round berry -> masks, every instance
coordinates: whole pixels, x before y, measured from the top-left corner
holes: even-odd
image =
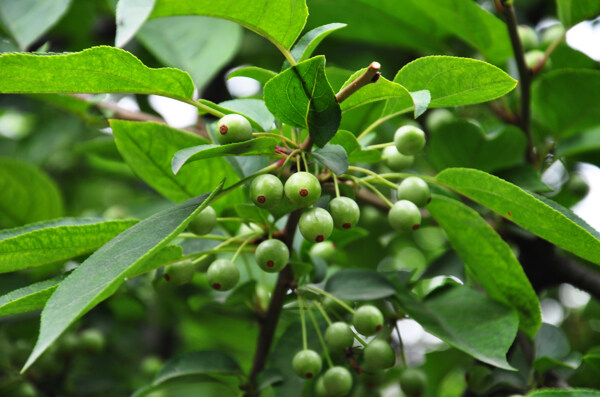
[[[296,172],[287,179],[284,188],[285,194],[291,203],[297,207],[306,207],[315,203],[319,198],[321,194],[321,186],[317,178],[313,174],[306,172]]]
[[[84,330],[80,333],[79,338],[79,345],[85,350],[91,352],[98,352],[102,351],[106,343],[105,337],[99,330],[92,328]]]
[[[256,262],[262,270],[271,273],[277,272],[284,268],[287,265],[290,255],[288,247],[282,241],[275,239],[270,239],[262,242],[257,246],[255,253]]]
[[[186,260],[184,261],[165,266],[163,274],[164,279],[169,282],[175,285],[182,285],[190,282],[194,276],[195,270],[195,266],[191,260]]]
[[[312,242],[321,242],[329,238],[333,230],[333,220],[329,212],[321,208],[316,207],[307,210],[302,214],[299,220],[299,230],[305,239]]]
[[[361,334],[367,336],[375,335],[383,326],[384,318],[381,312],[377,307],[370,305],[363,305],[356,310],[353,316],[353,324],[356,330]]]
[[[421,219],[421,215],[418,207],[413,202],[406,200],[400,200],[395,203],[388,213],[388,220],[393,229],[397,231],[404,232],[417,229],[420,227]]]
[[[231,289],[238,283],[240,275],[239,271],[233,262],[225,259],[217,259],[209,266],[206,275],[209,284],[214,290],[225,291]]]
[[[326,330],[324,337],[327,347],[333,352],[341,352],[348,348],[353,346],[354,339],[354,335],[349,325],[344,322],[336,322],[329,325]]]
[[[425,145],[426,140],[424,132],[419,128],[412,126],[403,126],[396,131],[394,137],[395,148],[401,153],[408,156],[417,154],[422,150]]]
[[[451,111],[447,109],[442,108],[430,111],[425,122],[426,127],[429,132],[434,132],[443,126],[449,124],[455,120],[455,116]]]
[[[315,386],[315,393],[317,397],[329,397],[329,394],[325,388],[324,381],[324,377],[322,376],[317,379]]]
[[[407,200],[413,202],[416,206],[421,207],[425,206],[430,201],[431,193],[428,184],[422,179],[418,177],[408,177],[402,181],[398,187],[397,194],[398,200]]]
[[[527,51],[535,48],[538,44],[538,38],[536,33],[534,29],[527,25],[519,25],[518,28],[518,34],[522,44],[524,50]]]
[[[194,233],[198,235],[203,235],[208,233],[213,230],[216,225],[217,221],[217,216],[215,211],[212,207],[208,206],[193,218],[189,225],[189,229]]]
[[[545,50],[548,47],[554,42],[560,38],[565,32],[565,28],[560,24],[556,24],[547,28],[542,31],[541,36],[540,47]]]
[[[336,261],[337,255],[336,248],[334,243],[330,241],[325,241],[323,242],[317,243],[312,246],[309,252],[309,256],[320,258],[329,263]]]
[[[358,204],[353,200],[347,197],[338,197],[331,200],[329,204],[329,211],[334,222],[334,226],[339,229],[348,229],[356,225],[360,217],[360,210]]]
[[[302,378],[306,379],[310,379],[314,377],[320,373],[322,368],[322,360],[319,354],[312,350],[300,350],[294,357],[292,362],[292,366],[296,374]]]
[[[252,126],[246,118],[238,114],[227,114],[218,121],[215,134],[219,143],[223,145],[224,144],[246,141],[252,138]]]
[[[323,377],[323,381],[325,389],[331,396],[346,396],[350,391],[352,387],[352,382],[353,382],[351,373],[344,367],[338,366],[334,366],[326,371]]]
[[[256,206],[267,209],[273,208],[279,204],[283,196],[283,185],[280,179],[273,175],[269,174],[263,174],[254,178],[250,185],[250,197]]]
[[[389,146],[384,149],[383,153],[383,157],[385,160],[388,167],[395,171],[400,171],[411,166],[414,160],[414,156],[408,156],[401,153],[397,150],[395,146]]]
[[[421,396],[424,392],[427,384],[425,373],[421,370],[414,368],[406,368],[400,376],[400,386],[403,392],[409,397],[417,397]]]
[[[537,67],[545,58],[545,53],[540,50],[532,50],[528,51],[524,54],[525,62],[528,68],[533,69]],[[550,65],[551,60],[549,58],[544,64],[544,69],[551,66]]]
[[[376,339],[367,346],[364,351],[364,358],[366,363],[371,367],[375,369],[385,369],[389,368],[393,366],[395,362],[395,355],[394,351],[388,342],[384,341],[385,340]]]

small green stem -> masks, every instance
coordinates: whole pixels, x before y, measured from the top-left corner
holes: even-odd
[[[301,156],[304,166],[306,172],[309,172],[307,159],[304,151],[302,151],[301,154]]]
[[[330,318],[325,311],[320,303],[316,301],[314,301],[315,305],[322,315],[328,324],[329,325],[333,324]]]
[[[350,176],[355,182],[359,184],[363,184],[368,188],[371,190],[385,202],[390,208],[393,207],[393,203],[384,195],[376,188],[368,182],[359,178],[353,177],[355,176],[350,175]]]
[[[368,146],[366,149],[369,150],[373,150],[382,149],[390,146],[394,146],[394,142],[390,142],[386,143],[378,144]]]
[[[280,168],[279,173],[278,171],[278,176],[281,177],[283,171],[288,162],[295,156],[299,153],[301,153],[301,149],[295,149],[287,156]]]
[[[352,314],[354,314],[354,310],[344,302],[333,295],[327,292],[311,286],[305,286],[304,288],[315,293],[322,295],[329,298],[341,306],[346,310]]]
[[[204,252],[203,255],[196,259],[193,263],[196,264],[200,262],[213,253],[224,252],[220,249],[231,243],[241,239],[247,238],[256,237],[263,233],[252,232],[252,233],[243,234],[238,236],[234,236],[226,240],[212,249]]]
[[[248,222],[248,220],[240,217],[217,217],[217,222],[239,222],[244,223]]]
[[[307,344],[307,335],[305,318],[304,313],[303,300],[300,294],[298,293],[297,292],[297,296],[299,307],[301,321],[302,333],[302,340],[303,350],[307,350],[308,349]]]
[[[323,350],[325,357],[329,367],[330,368],[334,366],[332,361],[329,355],[328,349],[325,343],[323,336],[316,320],[310,308],[310,307],[307,306],[307,311],[312,322]]]
[[[334,172],[330,173],[332,174],[334,182],[334,186],[335,190],[336,198],[339,197],[340,197],[340,193],[338,184],[338,180],[337,176]]]
[[[354,166],[350,166],[349,165],[348,170],[353,171],[364,173],[370,175],[376,179],[380,181],[387,186],[393,189],[397,189],[398,187],[397,185],[389,181],[380,175],[372,171],[365,168]]]
[[[389,120],[393,118],[413,110],[414,108],[415,107],[410,107],[400,111],[386,116],[377,120],[367,127],[357,138],[358,141],[362,140],[363,138],[380,125]]]
[[[192,99],[189,99],[185,101],[184,102],[196,107],[197,108],[216,117],[221,118],[225,116],[225,113],[223,113],[210,107],[203,104]]]
[[[234,262],[242,251],[245,246],[251,241],[251,239],[247,239],[243,242],[242,242],[236,251],[231,261]]]
[[[405,179],[409,177],[413,177],[417,176],[427,182],[443,186],[445,186],[441,183],[434,177],[423,175],[418,175],[406,173],[381,173],[383,174],[378,174],[378,178],[379,177],[386,179]],[[360,179],[364,180],[369,181],[377,179],[376,177],[371,176]]]
[[[298,147],[298,145],[290,139],[281,134],[270,133],[266,132],[256,132],[252,134],[255,137],[265,136],[274,137],[286,142],[296,148]]]

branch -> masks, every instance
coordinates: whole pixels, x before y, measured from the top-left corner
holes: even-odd
[[[508,30],[520,78],[521,100],[521,108],[520,112],[519,125],[525,134],[528,142],[527,159],[529,163],[533,164],[537,163],[535,148],[530,127],[531,107],[531,83],[533,72],[526,66],[523,47],[518,34],[518,26],[512,1],[506,0],[501,0],[502,6],[498,8],[504,15]]]
[[[341,103],[350,96],[366,85],[375,82],[379,79],[380,75],[379,71],[381,66],[378,62],[372,62],[367,69],[363,74],[353,81],[347,86],[340,90],[336,95],[336,102]]]

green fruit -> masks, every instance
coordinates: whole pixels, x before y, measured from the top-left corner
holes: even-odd
[[[329,204],[329,211],[334,222],[334,226],[339,229],[348,229],[356,225],[360,217],[360,210],[358,204],[353,200],[347,197],[338,197],[331,200]]]
[[[175,285],[182,285],[190,282],[194,276],[195,270],[195,266],[192,260],[186,260],[184,261],[165,266],[163,276],[166,281],[171,283]]]
[[[543,51],[539,50],[533,50],[529,51],[524,54],[525,62],[527,66],[529,69],[533,69],[537,67],[545,58],[545,54]],[[544,64],[544,68],[549,66],[549,60]]]
[[[309,256],[320,258],[329,263],[336,261],[337,255],[336,248],[334,243],[330,241],[324,241],[326,242],[315,243],[311,248],[309,252]]]
[[[414,156],[408,156],[398,152],[395,146],[387,146],[383,151],[383,156],[389,168],[395,171],[400,171],[412,165],[414,160]]]
[[[426,377],[425,373],[421,370],[414,368],[408,368],[404,370],[400,376],[400,386],[403,392],[409,397],[419,397],[424,393],[427,383]]]
[[[306,240],[313,242],[321,242],[329,238],[333,230],[333,220],[329,212],[321,208],[316,207],[306,210],[301,216],[298,223],[300,232]]]
[[[325,388],[324,381],[324,376],[320,376],[316,382],[315,387],[315,393],[317,397],[327,397],[330,395],[329,394]]]
[[[581,174],[573,173],[567,183],[567,189],[576,196],[581,198],[586,196],[589,192],[589,186],[586,181]]]
[[[397,194],[398,200],[407,200],[413,202],[416,206],[421,207],[425,206],[430,201],[431,193],[428,184],[423,179],[416,177],[408,177],[402,181],[398,187]]]
[[[212,231],[216,225],[217,221],[217,216],[215,211],[212,207],[208,206],[194,217],[190,223],[189,228],[193,233],[199,235],[203,235],[208,233]]]
[[[87,329],[81,332],[79,336],[79,342],[81,347],[85,350],[89,352],[94,352],[94,353],[102,351],[105,345],[105,337],[99,330],[91,328],[93,329]]]
[[[218,121],[215,134],[217,139],[220,144],[225,144],[246,141],[252,138],[252,126],[246,118],[237,114],[227,114]]]
[[[283,196],[283,185],[280,179],[273,175],[269,174],[264,174],[256,177],[250,184],[250,197],[256,206],[267,209],[273,208],[279,204]]]
[[[213,289],[221,291],[229,290],[237,284],[240,276],[239,271],[233,262],[225,259],[217,259],[209,266],[206,275],[209,284]]]
[[[356,330],[361,334],[367,336],[375,335],[383,326],[384,318],[381,312],[377,307],[370,305],[363,305],[356,310],[353,316],[353,324]]]
[[[403,126],[397,130],[394,136],[394,143],[396,148],[400,153],[408,156],[417,154],[422,150],[426,143],[425,133],[419,128],[412,126]]]
[[[142,373],[148,376],[154,376],[162,368],[164,364],[160,358],[155,356],[148,356],[142,361],[141,366]]]
[[[532,27],[525,25],[519,25],[518,28],[518,34],[522,44],[524,50],[526,51],[534,49],[538,44],[538,39],[537,35],[535,31]]]
[[[378,339],[371,342],[364,350],[364,358],[366,363],[371,367],[375,369],[386,369],[392,367],[394,364],[396,359],[394,351],[388,342]]]
[[[545,50],[549,46],[555,41],[562,37],[565,33],[565,28],[560,24],[555,24],[543,30],[541,34],[540,48]]]
[[[433,110],[428,113],[427,118],[425,122],[426,127],[429,132],[434,132],[443,126],[452,122],[455,120],[455,116],[450,110],[441,108]]]
[[[344,396],[348,394],[352,388],[352,382],[353,382],[351,373],[345,368],[340,366],[334,366],[326,371],[323,377],[323,383],[326,391],[332,396]]]
[[[282,241],[275,239],[270,239],[262,242],[257,246],[255,253],[256,262],[262,270],[271,273],[277,272],[284,268],[287,265],[290,255],[288,247]]]
[[[354,339],[354,335],[349,325],[344,322],[337,322],[330,324],[326,330],[324,337],[326,345],[331,351],[336,353],[344,351],[345,349],[353,346]]]
[[[321,372],[322,366],[322,360],[319,354],[312,350],[300,350],[294,357],[292,362],[292,366],[296,374],[302,378],[306,379],[310,379],[317,375]]]
[[[319,198],[321,194],[321,186],[318,180],[314,175],[307,172],[296,172],[288,178],[284,187],[285,195],[294,206],[299,207],[307,207],[315,203]]]
[[[413,202],[406,200],[400,200],[395,203],[388,213],[388,220],[393,229],[397,231],[404,232],[417,229],[420,227],[421,219],[421,215],[418,207]]]

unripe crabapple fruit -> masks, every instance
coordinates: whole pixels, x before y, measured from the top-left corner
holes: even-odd
[[[339,229],[348,229],[356,225],[360,217],[360,210],[358,204],[353,200],[347,197],[338,197],[331,200],[329,204],[329,211],[333,220],[335,227]]]
[[[427,384],[426,376],[424,372],[416,368],[406,368],[400,376],[400,386],[403,392],[409,397],[417,397],[421,396],[424,392]]]
[[[306,240],[313,242],[321,242],[327,239],[332,233],[334,224],[331,215],[326,210],[316,207],[306,210],[301,216],[298,225],[301,233]]]
[[[319,354],[312,350],[300,350],[294,357],[292,362],[292,366],[296,374],[302,378],[306,379],[310,379],[314,377],[320,373],[322,368],[322,360]]]
[[[361,334],[367,336],[373,335],[383,328],[384,319],[383,315],[377,307],[370,305],[363,305],[356,310],[353,316],[353,324],[356,330]]]
[[[393,205],[388,214],[388,220],[393,229],[397,231],[404,232],[417,229],[420,227],[421,219],[421,215],[418,207],[410,201],[406,200],[400,200]]]
[[[401,171],[409,167],[413,164],[414,160],[414,156],[408,156],[401,153],[397,150],[395,146],[387,146],[383,151],[383,156],[389,168],[395,171]]]
[[[394,143],[398,152],[408,156],[417,154],[422,150],[426,143],[425,133],[419,128],[412,126],[403,126],[397,130],[394,136]]]
[[[351,373],[344,367],[338,366],[334,366],[325,372],[323,376],[323,381],[325,389],[329,394],[331,396],[345,396],[349,393],[352,388],[352,384],[353,382]]]
[[[191,221],[189,225],[189,229],[194,233],[198,235],[203,235],[208,233],[213,230],[216,225],[217,221],[217,216],[215,211],[212,207],[208,206],[194,217]]]
[[[258,245],[255,252],[255,256],[257,263],[262,270],[271,273],[277,272],[284,268],[288,262],[290,255],[289,250],[286,245],[282,241],[275,239],[270,239],[262,242]]]
[[[394,351],[388,342],[383,340],[377,339],[370,343],[364,350],[364,358],[366,363],[371,367],[375,369],[386,369],[392,367],[394,364],[396,359]]]
[[[341,322],[335,322],[329,325],[326,330],[324,336],[325,342],[327,346],[331,351],[336,353],[344,351],[345,349],[353,346],[354,339],[354,335],[348,324],[340,321]]]
[[[240,277],[239,271],[233,262],[225,259],[217,259],[208,267],[206,275],[209,284],[214,290],[224,291],[232,289],[238,282]]]
[[[319,198],[321,194],[321,186],[317,178],[313,174],[306,172],[296,172],[288,178],[284,187],[285,195],[294,206],[299,207],[307,207],[315,203]]]
[[[414,203],[416,206],[421,207],[425,206],[430,200],[431,194],[428,184],[422,179],[418,177],[408,177],[399,184],[397,191],[397,196],[398,200],[408,200]]]
[[[270,174],[264,174],[256,177],[250,184],[250,197],[255,205],[261,208],[269,209],[275,207],[280,203],[283,196],[283,191],[284,189],[283,184],[279,178]]]
[[[215,134],[217,139],[220,144],[224,144],[247,141],[252,138],[252,126],[246,118],[238,114],[227,114],[218,121]]]

